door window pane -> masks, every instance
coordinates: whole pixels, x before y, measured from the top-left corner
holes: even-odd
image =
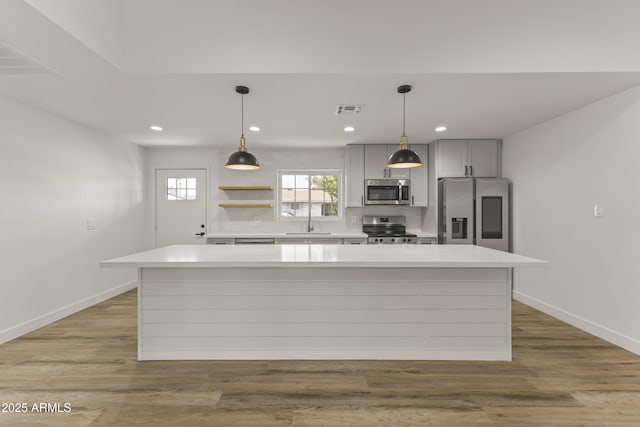
[[[174,201],[197,200],[197,178],[187,177],[171,177],[167,179],[167,200]]]

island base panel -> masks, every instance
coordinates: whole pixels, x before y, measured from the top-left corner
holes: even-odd
[[[161,360],[352,359],[425,360],[511,360],[511,270],[507,268],[416,268],[396,269],[374,268],[245,268],[143,268],[140,275],[139,298],[139,360]]]

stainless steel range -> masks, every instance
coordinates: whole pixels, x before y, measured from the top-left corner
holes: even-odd
[[[368,235],[367,244],[417,244],[417,236],[406,232],[406,218],[403,216],[363,216],[363,232]]]

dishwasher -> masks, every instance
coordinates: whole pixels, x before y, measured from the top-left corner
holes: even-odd
[[[243,244],[274,244],[275,239],[273,238],[235,238],[235,243],[236,245]]]

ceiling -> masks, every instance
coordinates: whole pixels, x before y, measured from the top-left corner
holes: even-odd
[[[244,99],[245,131],[249,147],[333,147],[351,143],[397,143],[402,129],[402,96],[395,91],[400,84],[411,84],[413,89],[406,97],[406,128],[411,142],[429,142],[438,138],[502,138],[605,97],[640,84],[640,28],[634,20],[640,13],[640,2],[633,0],[394,0],[93,0],[89,6],[84,0],[6,0],[0,3],[0,94],[145,146],[182,145],[236,147],[241,131],[241,99],[233,88],[241,83],[252,90]],[[337,104],[365,105],[358,116],[336,116]],[[148,130],[154,123],[166,129],[160,133]],[[449,128],[441,135],[433,130],[439,124]],[[261,127],[260,133],[246,131],[251,124]],[[342,130],[349,124],[356,129],[350,134]]]

